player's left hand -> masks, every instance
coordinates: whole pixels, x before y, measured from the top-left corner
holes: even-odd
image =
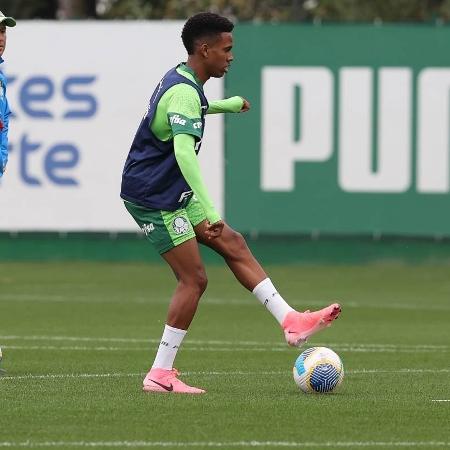
[[[242,97],[241,97],[243,100],[243,105],[240,111],[240,113],[249,111],[249,110],[251,106],[249,102],[249,101]]]
[[[207,222],[205,233],[208,239],[214,239],[220,236],[223,230],[224,226],[224,222],[221,220],[212,224],[209,222]]]

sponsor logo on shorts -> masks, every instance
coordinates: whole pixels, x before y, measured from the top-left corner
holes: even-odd
[[[189,229],[189,224],[186,218],[180,216],[178,217],[177,217],[173,220],[172,225],[173,229],[176,234],[182,234],[186,233]]]
[[[146,236],[148,236],[151,232],[155,230],[154,224],[152,223],[148,223],[150,224],[144,224],[142,227],[142,229]]]

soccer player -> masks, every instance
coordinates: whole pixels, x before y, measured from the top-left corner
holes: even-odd
[[[181,37],[188,54],[187,60],[166,73],[155,89],[133,141],[123,171],[121,194],[127,209],[152,244],[172,269],[178,282],[170,303],[165,327],[155,360],[143,383],[144,391],[152,392],[205,393],[203,389],[189,386],[178,378],[179,374],[173,367],[174,359],[196,311],[199,300],[206,288],[207,279],[197,243],[207,245],[221,255],[239,282],[256,296],[281,325],[289,345],[302,345],[312,334],[329,325],[340,313],[340,304],[333,304],[319,311],[300,313],[291,308],[277,291],[265,272],[248,248],[243,237],[224,222],[215,208],[203,181],[197,157],[201,143],[207,114],[247,112],[250,107],[249,101],[237,96],[208,103],[202,87],[210,77],[220,78],[226,74],[233,60],[233,25],[228,19],[212,13],[199,13],[189,18],[184,26]]]
[[[6,96],[6,90],[7,80],[3,73],[0,70],[0,150],[0,176],[1,178],[5,170],[8,159],[8,131],[10,110]],[[0,65],[3,61],[2,56],[5,50],[7,37],[6,31],[6,27],[13,27],[16,25],[16,21],[11,17],[5,17],[4,15],[0,10]]]

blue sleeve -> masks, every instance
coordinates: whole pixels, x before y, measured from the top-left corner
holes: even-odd
[[[2,104],[2,112],[1,116],[2,124],[1,134],[0,155],[0,176],[2,175],[6,166],[8,159],[8,137],[9,121],[10,111],[8,102],[5,95]]]

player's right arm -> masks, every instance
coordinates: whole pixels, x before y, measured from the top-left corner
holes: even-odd
[[[0,117],[0,177],[2,176],[5,170],[8,159],[8,137],[9,119],[10,111],[9,106],[7,100],[5,96],[3,96],[3,101],[1,105],[2,109]]]
[[[206,114],[229,113],[234,113],[245,112],[250,109],[250,103],[244,98],[239,96],[236,96],[225,99],[212,101],[209,103],[209,107]]]

